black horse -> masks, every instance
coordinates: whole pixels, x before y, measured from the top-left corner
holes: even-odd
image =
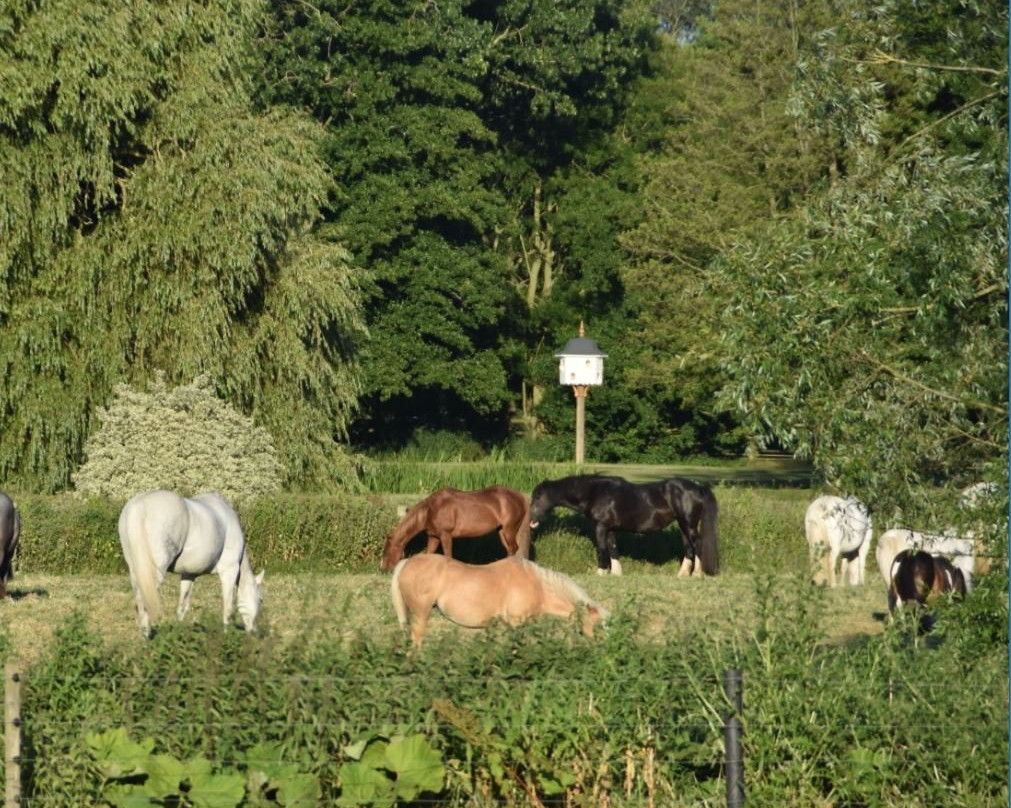
[[[543,517],[556,507],[566,507],[581,513],[594,522],[599,574],[621,572],[615,531],[646,532],[663,530],[676,519],[683,535],[685,553],[679,576],[716,574],[718,570],[717,523],[718,504],[710,487],[677,477],[645,484],[633,484],[620,477],[599,475],[576,475],[553,481],[542,481],[532,491],[530,512],[531,528],[536,528]]]
[[[7,494],[0,492],[0,598],[7,597],[7,583],[13,578],[13,561],[19,546],[20,532],[20,517],[15,504]]]

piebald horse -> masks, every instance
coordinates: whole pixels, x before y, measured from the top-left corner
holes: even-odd
[[[959,569],[963,577],[967,591],[971,591],[973,574],[984,574],[988,566],[986,558],[976,559],[976,540],[969,537],[963,538],[950,531],[942,533],[925,533],[902,528],[893,528],[881,534],[878,540],[875,555],[878,568],[887,585],[891,585],[893,573],[893,560],[904,550],[922,550],[933,555],[943,556]]]
[[[967,588],[962,572],[946,558],[918,550],[901,550],[892,561],[888,602],[890,614],[907,603],[924,607],[938,595],[949,592],[960,598],[966,596]],[[933,616],[923,615],[920,620],[920,631],[929,631],[933,624]]]
[[[839,576],[843,582],[855,585],[864,583],[866,559],[869,552],[872,536],[872,520],[865,506],[856,499],[825,495],[815,499],[809,506],[805,515],[805,530],[812,568],[818,573],[816,580],[826,581],[831,588],[837,585],[836,567],[839,563]]]
[[[260,610],[262,573],[255,576],[237,514],[223,498],[213,492],[186,499],[171,491],[156,490],[136,495],[126,503],[119,518],[118,526],[120,541],[130,574],[141,632],[149,638],[152,633],[152,625],[160,615],[158,589],[169,571],[181,577],[177,617],[181,620],[188,610],[194,578],[215,572],[221,580],[224,624],[229,625],[235,608],[237,593],[239,614],[247,631],[253,631]]]
[[[410,627],[411,638],[415,648],[421,645],[432,609],[436,608],[450,620],[464,627],[477,628],[499,618],[512,627],[539,615],[570,616],[579,608],[585,609],[582,622],[582,631],[592,637],[595,625],[608,617],[607,611],[593,600],[575,581],[563,574],[540,566],[524,558],[512,556],[484,565],[466,564],[438,554],[418,554],[400,561],[394,568],[391,585],[392,602],[401,628]]]

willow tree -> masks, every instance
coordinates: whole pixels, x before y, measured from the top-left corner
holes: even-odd
[[[4,383],[0,390],[0,480],[42,490],[61,489],[81,460],[97,407],[107,403],[117,382],[141,385],[159,370],[173,383],[208,374],[220,395],[271,432],[286,465],[288,483],[325,482],[358,390],[351,348],[362,329],[355,281],[346,251],[316,225],[331,181],[318,156],[318,126],[296,113],[256,110],[246,89],[249,43],[263,11],[257,0],[196,4],[179,0],[79,5],[66,0],[42,4],[10,2],[0,10],[0,352]]]
[[[842,489],[859,495],[888,519],[902,509],[907,517],[941,524],[938,505],[955,501],[958,488],[982,479],[1006,482],[1008,457],[1008,80],[1007,5],[995,2],[922,4],[892,0],[863,17],[854,2],[851,30],[829,31],[800,63],[794,109],[804,123],[832,136],[840,148],[837,179],[827,193],[714,264],[710,279],[724,302],[726,394],[756,431],[811,459]]]

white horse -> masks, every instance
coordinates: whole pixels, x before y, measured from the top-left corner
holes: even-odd
[[[878,568],[887,585],[891,588],[893,579],[893,562],[897,555],[904,550],[916,551],[921,550],[936,556],[943,556],[962,572],[967,592],[971,590],[971,581],[975,568],[975,542],[973,538],[962,538],[950,530],[943,533],[925,533],[902,528],[887,530],[879,537],[875,554]]]
[[[824,578],[832,588],[836,586],[836,561],[841,559],[840,574],[843,581],[853,585],[864,583],[864,572],[872,536],[872,520],[865,506],[856,499],[825,495],[817,498],[809,506],[805,515],[805,529],[812,567],[820,566]]]
[[[224,624],[228,626],[235,608],[236,590],[238,595],[238,610],[247,632],[253,630],[260,610],[262,573],[254,575],[237,514],[223,498],[213,492],[186,499],[175,493],[163,490],[155,490],[134,496],[124,505],[118,524],[120,541],[130,573],[141,632],[150,638],[152,625],[160,615],[158,589],[169,571],[181,577],[177,616],[181,620],[187,612],[194,579],[200,575],[215,573],[221,578]]]

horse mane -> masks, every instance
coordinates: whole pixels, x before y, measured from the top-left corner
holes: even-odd
[[[404,545],[414,536],[423,530],[429,514],[429,497],[411,507],[405,516],[389,535],[389,541]]]
[[[581,603],[600,612],[606,618],[609,613],[591,598],[587,592],[575,581],[571,577],[560,572],[543,567],[527,559],[516,558],[516,560],[533,570],[547,588],[559,596],[574,602]]]

